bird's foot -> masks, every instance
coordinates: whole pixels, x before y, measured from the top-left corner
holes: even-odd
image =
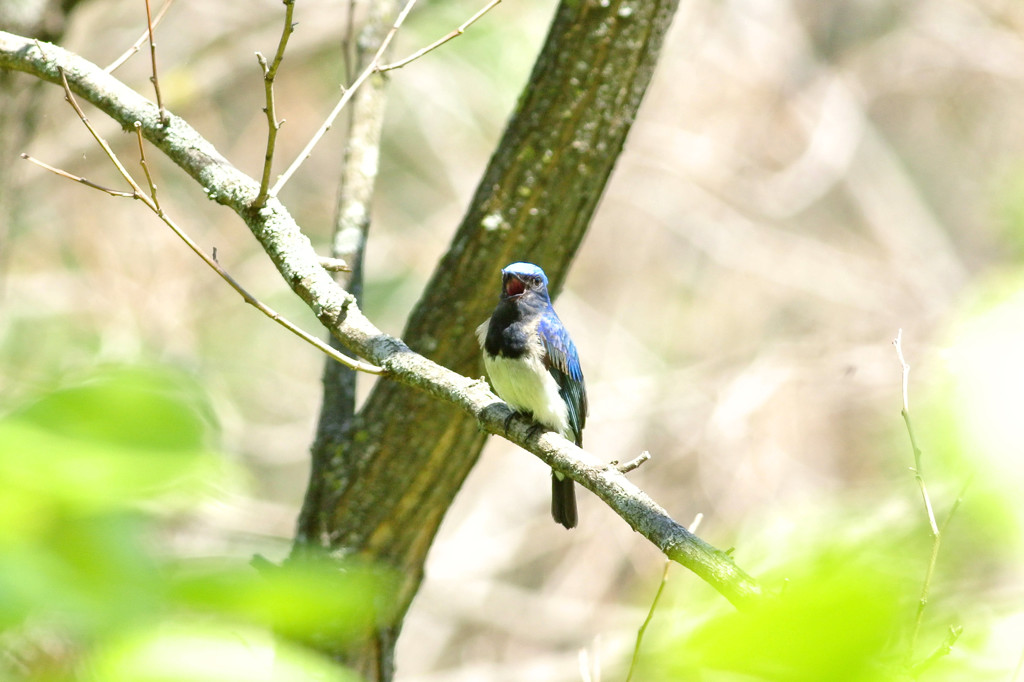
[[[545,426],[538,423],[534,423],[531,427],[527,435],[527,439],[531,439],[539,434],[544,432],[548,430]]]
[[[513,411],[505,418],[504,423],[504,433],[507,438],[509,432],[511,421],[519,415]]]
[[[505,418],[504,427],[505,436],[508,436],[512,421],[518,417],[531,420],[531,425],[526,438],[530,439],[543,432],[547,431],[549,429],[543,425],[533,421],[530,415],[526,413],[522,413],[513,411]]]

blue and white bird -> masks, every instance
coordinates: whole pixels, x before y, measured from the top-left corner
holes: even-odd
[[[584,379],[575,345],[552,306],[547,287],[548,281],[543,269],[531,263],[517,262],[502,269],[502,290],[499,301],[490,319],[477,329],[487,374],[496,393],[515,411],[532,416],[534,420],[580,446],[587,413],[587,403]],[[551,512],[555,521],[570,529],[577,525],[577,507],[573,480],[552,470],[552,495]]]

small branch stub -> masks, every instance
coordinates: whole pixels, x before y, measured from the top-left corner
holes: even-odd
[[[320,257],[319,260],[320,265],[326,270],[332,272],[351,272],[351,268],[344,259],[331,257]]]
[[[651,457],[650,452],[645,450],[637,457],[627,462],[620,464],[616,462],[611,463],[620,473],[625,474],[630,472],[638,468],[648,461]]]

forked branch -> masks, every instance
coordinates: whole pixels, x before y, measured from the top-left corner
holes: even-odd
[[[56,174],[117,197],[127,197],[140,200],[155,214],[197,255],[242,297],[244,301],[300,338],[351,369],[372,374],[384,373],[380,367],[351,358],[339,352],[318,338],[306,332],[285,318],[248,292],[237,280],[221,266],[214,255],[208,255],[163,211],[158,202],[155,184],[145,157],[141,122],[135,121],[133,125],[138,138],[141,165],[145,173],[150,192],[146,194],[125,167],[107,142],[95,129],[82,110],[70,88],[63,68],[58,67],[66,99],[122,177],[131,186],[132,192],[122,192],[110,189],[39,161],[26,154],[22,157]]]
[[[391,63],[377,67],[378,72],[384,72],[401,68],[418,59],[464,33],[468,28],[501,2],[501,0],[491,0],[488,4],[473,15],[466,21],[458,27],[439,39],[427,46],[418,50],[407,57]]]
[[[283,59],[289,38],[294,31],[294,24],[293,20],[295,0],[282,0],[285,7],[284,23],[276,52],[273,61],[269,64],[262,53],[256,52],[258,62],[262,68],[266,103],[264,109],[268,122],[268,136],[263,169],[260,186],[260,190],[254,203],[257,208],[264,205],[269,195],[268,189],[276,143],[277,133],[284,121],[277,121],[274,91],[274,84],[277,72]]]
[[[233,209],[246,222],[290,287],[347,348],[386,371],[388,378],[422,390],[470,414],[485,432],[502,435],[593,492],[636,530],[673,560],[689,568],[738,606],[759,598],[762,588],[725,552],[715,549],[690,532],[612,466],[552,432],[538,433],[527,421],[514,418],[506,431],[510,410],[481,381],[464,377],[410,350],[401,340],[384,334],[362,313],[351,294],[343,290],[320,265],[318,256],[285,207],[272,195],[258,211],[254,206],[260,184],[237,169],[187,123],[169,113],[166,125],[161,123],[157,107],[91,63],[54,45],[37,45],[33,40],[0,31],[0,68],[16,69],[59,84],[66,79],[69,90],[87,99],[130,130],[138,120],[140,132],[198,182],[213,199]],[[185,242],[220,274],[224,270],[190,241]],[[137,197],[153,209],[152,200],[131,180]],[[173,222],[161,215],[166,223],[183,235]]]

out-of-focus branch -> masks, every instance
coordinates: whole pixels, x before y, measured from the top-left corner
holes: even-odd
[[[501,0],[491,0],[488,4],[474,14],[462,24],[437,40],[402,59],[388,64],[379,65],[377,69],[380,73],[401,68],[431,52],[464,33],[468,28],[501,2]]]
[[[147,25],[147,30],[137,39],[135,43],[119,57],[105,68],[106,72],[111,73],[121,66],[129,59],[138,52],[143,42],[150,38],[151,31],[157,27],[173,4],[174,0],[167,0],[158,12]]]
[[[258,183],[234,167],[188,124],[168,111],[166,124],[162,124],[158,107],[88,61],[61,48],[0,31],[0,68],[21,71],[58,84],[64,71],[70,89],[130,129],[137,120],[144,136],[206,189],[210,198],[233,209],[243,218],[291,288],[350,350],[383,368],[389,378],[421,390],[472,415],[485,432],[502,435],[531,452],[557,471],[567,474],[601,498],[629,524],[673,560],[689,568],[738,606],[760,596],[760,586],[725,554],[693,535],[618,471],[553,432],[537,432],[531,423],[521,419],[507,420],[512,412],[481,380],[464,377],[410,350],[402,341],[381,332],[362,314],[350,293],[343,290],[319,264],[319,257],[284,206],[272,196],[259,211],[252,206],[259,191]]]
[[[918,445],[912,425],[909,409],[909,395],[908,391],[910,367],[904,356],[902,346],[902,329],[900,329],[893,343],[902,372],[902,407],[901,412],[911,444],[914,461],[913,472],[919,487],[929,524],[932,541],[930,555],[917,605],[915,620],[908,648],[908,659],[913,676],[915,677],[939,658],[947,654],[962,631],[961,626],[951,626],[949,630],[951,636],[920,664],[913,661],[925,610],[929,601],[931,584],[936,567],[943,534],[959,506],[967,484],[954,502],[941,526],[937,523],[929,493],[921,469],[922,452]]]
[[[383,127],[387,82],[385,78],[371,78],[357,93],[346,109],[347,133],[341,153],[341,169],[331,244],[331,256],[344,262],[349,267],[334,275],[339,284],[353,295],[358,303],[362,301],[364,276],[363,266],[379,164],[381,139]],[[322,397],[314,441],[310,449],[311,461],[310,474],[297,525],[294,552],[300,553],[319,545],[315,536],[331,486],[331,468],[338,452],[345,449],[354,432],[357,402],[357,376],[335,363],[326,362],[322,374]],[[349,23],[342,46],[347,74],[364,68],[385,38],[404,0],[381,0],[371,5],[356,38],[356,28]],[[367,678],[383,678],[382,672],[393,669],[393,647],[375,641],[371,647],[364,647],[348,656],[344,662]],[[349,0],[349,22],[354,21],[354,0]],[[336,337],[331,337],[332,346],[341,347]],[[392,635],[379,633],[378,638]]]
[[[150,35],[150,32],[158,27],[167,14],[167,10],[174,4],[174,0],[167,0],[157,13],[153,18],[153,22],[147,25],[144,32],[139,36],[137,40],[116,59],[102,70],[111,75],[120,68],[123,63],[139,52],[138,50]]]

